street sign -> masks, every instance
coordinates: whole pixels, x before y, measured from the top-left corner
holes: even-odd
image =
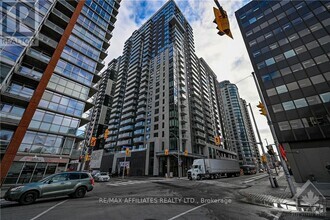
[[[124,162],[120,162],[120,167],[130,168],[130,161],[126,161]]]

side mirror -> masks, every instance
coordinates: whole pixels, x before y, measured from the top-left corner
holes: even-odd
[[[49,179],[48,184],[51,184],[53,181],[54,180],[50,180]]]

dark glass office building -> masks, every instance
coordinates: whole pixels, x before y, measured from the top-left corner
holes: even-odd
[[[309,179],[316,180],[320,182],[330,182],[329,170],[325,167],[330,164],[330,65],[329,61],[330,55],[330,1],[252,1],[236,12],[236,17],[259,84],[278,140],[284,147],[287,152],[287,157],[295,178],[296,182],[304,182]]]

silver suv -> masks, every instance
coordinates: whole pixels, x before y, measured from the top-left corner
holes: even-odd
[[[4,197],[5,200],[12,201],[17,201],[21,204],[30,204],[34,202],[38,198],[44,198],[49,197],[62,196],[67,195],[73,198],[81,198],[85,196],[86,192],[93,190],[94,180],[90,174],[85,172],[64,172],[62,173],[54,174],[43,179],[37,182],[31,183],[24,185],[16,186],[9,188]]]

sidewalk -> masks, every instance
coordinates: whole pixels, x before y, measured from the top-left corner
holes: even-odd
[[[291,198],[291,193],[283,171],[279,173],[279,176],[275,176],[279,186],[278,188],[272,188],[268,177],[263,179],[260,181],[255,181],[251,183],[249,188],[239,190],[239,194],[244,197],[242,200],[243,202],[275,208],[283,211],[294,212],[298,213],[307,209],[304,205],[298,206],[295,200]],[[329,192],[328,185],[327,185],[320,188],[321,194],[325,193],[325,198],[329,199]],[[301,183],[295,183],[292,176],[293,183],[296,189],[301,187],[305,184]],[[330,201],[328,199],[327,204],[329,207]],[[317,183],[313,183],[313,184],[318,186]]]

